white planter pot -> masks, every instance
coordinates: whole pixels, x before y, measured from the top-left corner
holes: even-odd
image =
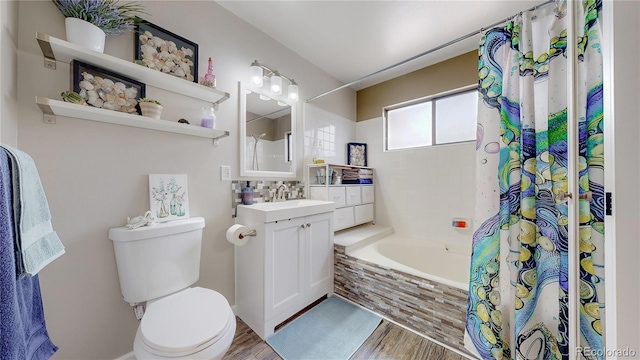
[[[66,35],[67,41],[98,52],[103,53],[106,35],[103,30],[88,22],[77,18],[67,17],[65,19]]]
[[[139,105],[143,116],[159,119],[163,108],[162,105],[159,105],[154,103],[146,102],[140,102]]]

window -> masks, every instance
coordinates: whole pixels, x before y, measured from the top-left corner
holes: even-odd
[[[386,151],[469,141],[475,141],[477,124],[477,106],[478,92],[474,89],[438,97],[429,98],[389,107],[384,109],[384,115],[386,138]]]

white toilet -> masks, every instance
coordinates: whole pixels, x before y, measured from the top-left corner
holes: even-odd
[[[197,281],[199,277],[201,247],[204,218],[198,217],[188,219],[156,224],[131,230],[122,227],[109,229],[109,238],[113,241],[121,289],[124,300],[134,305],[146,302],[146,310],[138,328],[134,342],[134,353],[137,359],[221,359],[228,350],[234,337],[236,326],[235,316],[227,300],[216,291],[198,287],[188,287]]]

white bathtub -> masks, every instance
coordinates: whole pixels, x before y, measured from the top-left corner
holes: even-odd
[[[346,251],[347,255],[377,264],[381,266],[393,269],[460,289],[468,290],[470,262],[470,256],[467,249],[462,246],[449,245],[440,242],[414,238],[398,234],[392,234],[361,247],[350,246]]]

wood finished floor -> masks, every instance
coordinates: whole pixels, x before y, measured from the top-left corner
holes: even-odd
[[[466,358],[388,321],[383,319],[377,328],[351,358],[351,360],[369,360],[373,359],[388,360],[465,360]],[[274,360],[281,359],[274,350],[241,320],[237,318],[237,327],[233,343],[223,360],[233,360],[237,359],[248,360]]]

